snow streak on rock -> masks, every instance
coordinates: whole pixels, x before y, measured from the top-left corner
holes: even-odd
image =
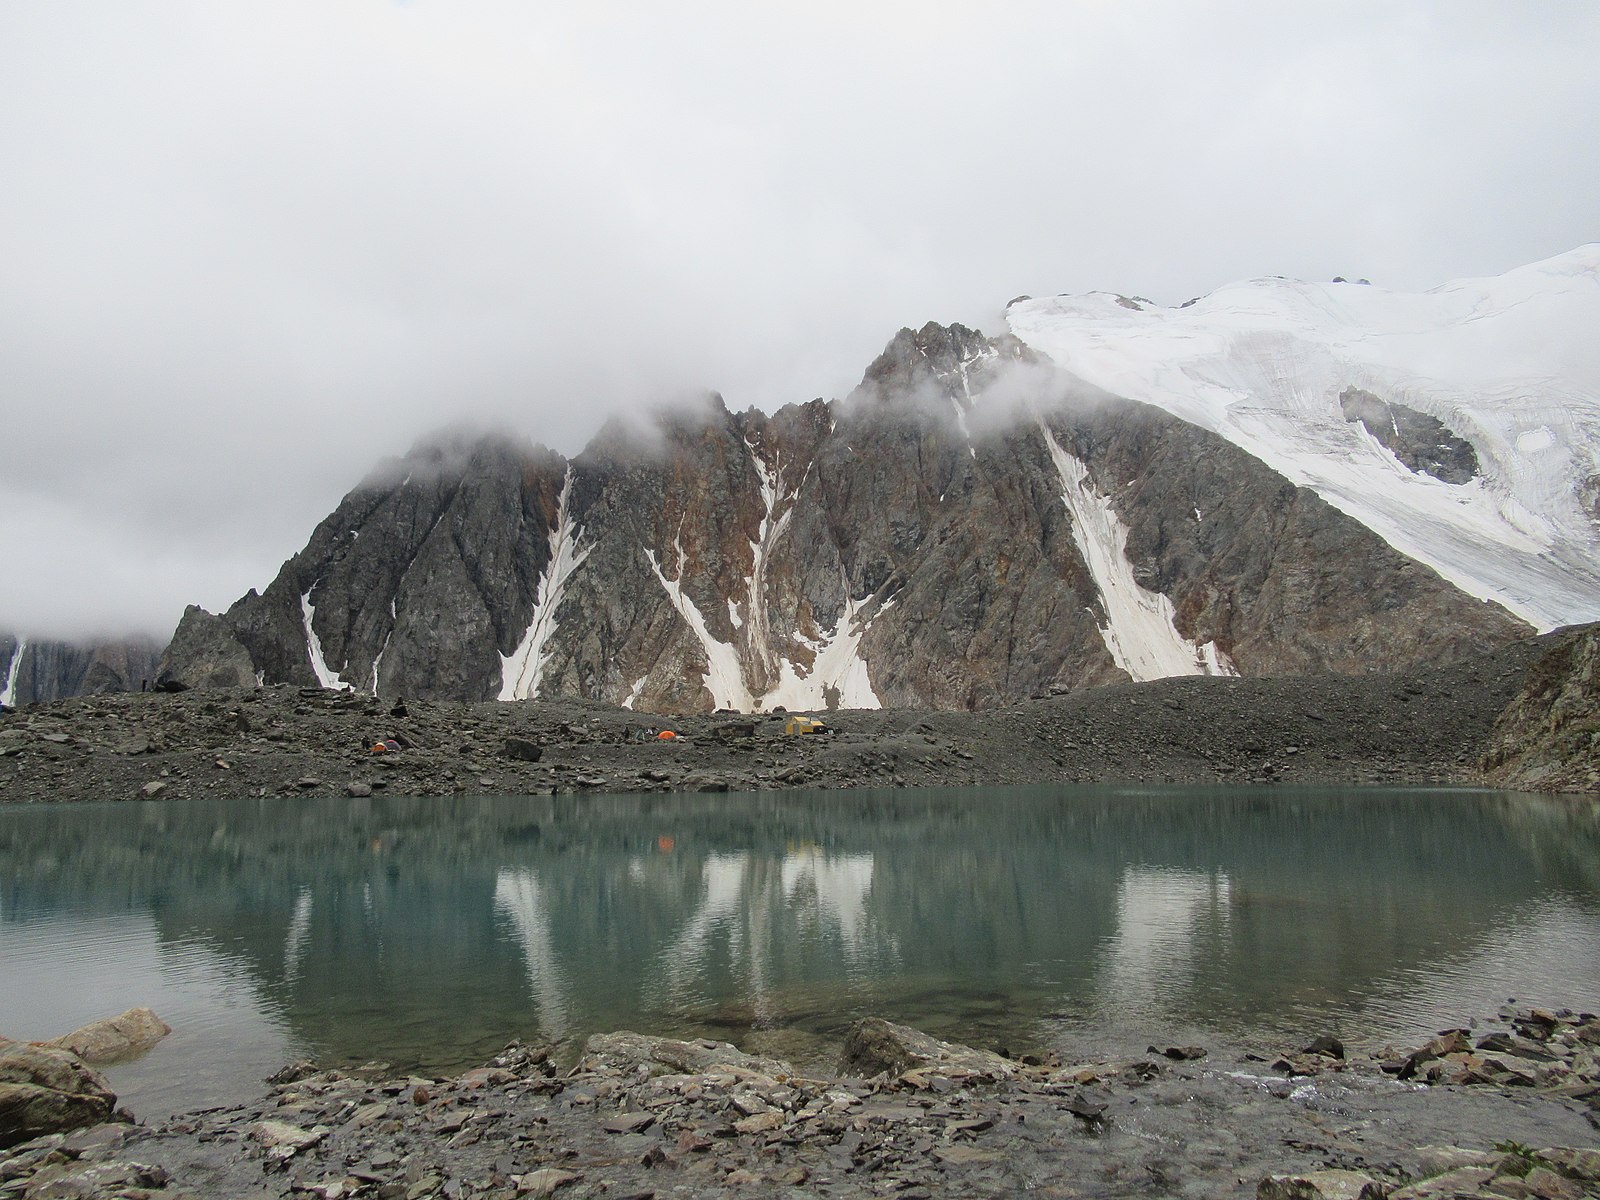
[[[708,627],[703,615],[681,586],[687,559],[679,540],[675,540],[674,547],[677,559],[675,580],[666,577],[654,552],[646,547],[645,553],[656,578],[675,608],[687,623],[706,655],[707,665],[703,678],[704,685],[713,697],[713,708],[729,708],[742,712],[755,712],[755,702],[745,682],[737,648],[714,637]]]
[[[27,638],[19,638],[7,669],[4,685],[0,690],[0,705],[10,708],[15,707],[21,663],[27,646]]]
[[[370,691],[373,696],[377,696],[379,692],[381,662],[392,640],[392,630],[386,636],[382,647],[374,658],[372,666],[372,671]]]
[[[976,458],[976,448],[971,445],[972,435],[967,420],[967,413],[973,408],[975,399],[972,390],[969,372],[972,364],[987,358],[996,357],[997,352],[990,347],[981,351],[964,357],[958,362],[956,372],[961,388],[963,400],[952,396],[951,401],[958,427],[963,437],[968,443],[969,455]]]
[[[1417,295],[1345,283],[1317,284],[1270,278],[1231,285],[1179,309],[1126,305],[1102,294],[1018,302],[1007,311],[1012,332],[1062,367],[1107,391],[1149,403],[1224,437],[1364,524],[1395,547],[1474,596],[1493,600],[1541,628],[1600,619],[1600,527],[1585,501],[1600,474],[1600,273],[1600,242],[1493,278],[1457,281]],[[1434,417],[1473,446],[1484,476],[1456,485],[1406,468],[1393,453],[1341,412],[1340,394],[1351,386]]]
[[[547,660],[547,648],[556,628],[556,615],[569,581],[588,556],[591,548],[581,545],[583,529],[572,521],[569,504],[574,472],[568,467],[558,501],[556,525],[549,535],[550,556],[538,587],[532,619],[520,643],[510,656],[502,655],[502,685],[498,700],[536,699]]]
[[[1074,540],[1099,589],[1106,617],[1100,633],[1114,661],[1137,682],[1182,675],[1237,674],[1212,642],[1200,647],[1182,636],[1175,627],[1175,611],[1170,598],[1139,586],[1126,555],[1127,531],[1105,497],[1094,490],[1083,462],[1063,449],[1047,426],[1039,426],[1061,479],[1063,500],[1071,514]]]
[[[653,551],[645,551],[658,582],[694,634],[708,660],[703,682],[713,698],[713,707],[746,712],[770,711],[778,707],[798,710],[831,707],[878,709],[882,703],[871,685],[866,662],[860,655],[860,644],[873,619],[893,604],[879,605],[868,618],[862,611],[871,599],[848,600],[836,626],[813,639],[797,633],[796,637],[811,653],[811,666],[800,665],[773,643],[768,608],[767,574],[773,551],[788,527],[797,495],[781,491],[781,471],[764,463],[753,446],[748,446],[759,481],[764,509],[756,540],[752,541],[752,567],[742,614],[730,599],[730,621],[739,633],[739,644],[725,643],[712,634],[701,612],[682,587],[686,558],[680,542],[675,541],[676,579],[668,579]],[[623,705],[629,708],[644,687],[641,679]]]
[[[760,710],[770,711],[780,706],[792,710],[818,709],[835,707],[851,709],[880,709],[882,704],[871,683],[866,662],[860,653],[861,640],[875,619],[893,606],[893,599],[878,605],[870,616],[863,616],[863,609],[872,601],[870,596],[858,601],[849,600],[847,591],[845,609],[834,629],[807,643],[815,656],[809,670],[787,659],[781,663],[778,683],[761,699]]]
[[[314,607],[309,600],[313,589],[308,589],[301,597],[303,624],[308,654],[313,672],[322,688],[340,690],[352,690],[350,685],[328,667],[319,638],[313,627]]]
[[[795,496],[784,496],[781,490],[780,470],[762,461],[754,446],[746,442],[758,478],[763,505],[763,515],[756,540],[751,542],[752,567],[748,590],[747,618],[743,628],[750,657],[764,686],[777,674],[778,656],[772,644],[767,603],[767,568],[772,549],[787,530],[792,515]]]

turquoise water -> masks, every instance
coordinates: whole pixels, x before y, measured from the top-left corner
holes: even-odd
[[[107,1073],[140,1116],[250,1098],[264,1075],[298,1056],[441,1071],[479,1063],[513,1037],[575,1044],[593,1031],[624,1028],[712,1036],[814,1065],[830,1061],[850,1020],[870,1012],[983,1046],[1074,1055],[1178,1041],[1269,1046],[1330,1031],[1354,1041],[1402,1040],[1494,1010],[1508,999],[1600,1010],[1600,808],[1586,802],[1479,792],[1036,788],[999,791],[881,791],[692,796],[232,801],[0,809],[0,1035],[44,1039],[135,1004],[151,1005],[176,1031],[147,1057]]]

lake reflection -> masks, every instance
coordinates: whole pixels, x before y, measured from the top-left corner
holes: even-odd
[[[1035,789],[1008,791],[805,793],[699,796],[233,801],[0,810],[0,1034],[43,1039],[132,1004],[151,1004],[178,1032],[145,1060],[112,1071],[113,1082],[141,1115],[251,1096],[263,1075],[294,1056],[444,1070],[479,1062],[513,1037],[567,1041],[616,1027],[715,1036],[810,1063],[828,1060],[851,1019],[871,1012],[984,1046],[1140,1049],[1159,1039],[1267,1040],[1335,1031],[1348,1038],[1404,1038],[1492,1010],[1506,999],[1593,1008],[1600,1004],[1600,815],[1591,803],[1481,793]]]

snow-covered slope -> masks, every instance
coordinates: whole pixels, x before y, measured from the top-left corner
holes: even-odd
[[[1150,403],[1226,437],[1295,482],[1304,485],[1470,594],[1497,601],[1540,628],[1600,619],[1600,321],[1600,242],[1493,278],[1453,282],[1419,295],[1359,284],[1259,280],[1235,284],[1175,310],[1105,294],[1019,301],[1007,310],[1011,332],[1064,368],[1104,390]],[[1409,469],[1359,422],[1346,419],[1339,397],[1351,387],[1429,415],[1472,444],[1482,473],[1467,483],[1453,484]]]

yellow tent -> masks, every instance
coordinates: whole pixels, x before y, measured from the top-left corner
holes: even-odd
[[[784,729],[785,735],[813,734],[823,732],[826,728],[823,722],[814,718],[797,715],[792,715],[786,719]]]

